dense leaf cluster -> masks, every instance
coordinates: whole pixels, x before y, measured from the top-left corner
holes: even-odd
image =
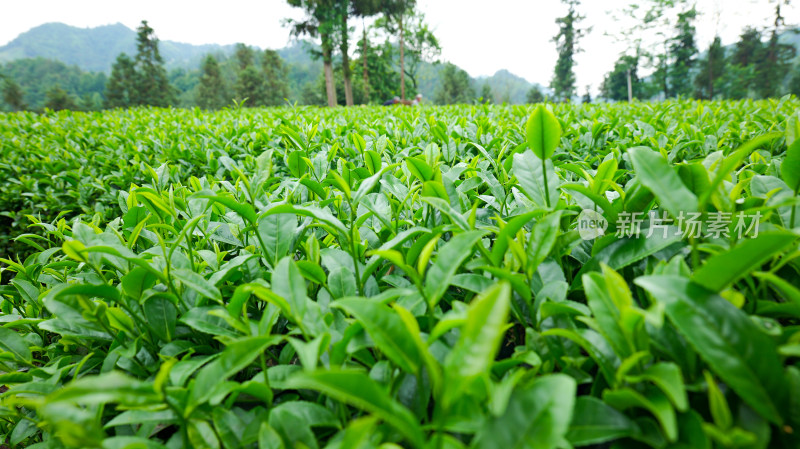
[[[4,269],[0,294],[0,443],[14,447],[411,448],[581,447],[609,443],[622,448],[797,447],[800,419],[799,333],[800,279],[797,190],[800,186],[800,125],[796,101],[676,102],[608,106],[554,105],[551,110],[487,105],[431,108],[229,109],[212,113],[141,108],[100,113],[0,114],[0,256]],[[701,236],[684,236],[675,224],[646,236],[654,221],[644,218],[641,235],[618,232],[621,215],[652,211],[674,218],[693,212],[707,220]],[[711,234],[707,221],[718,212],[759,216],[759,235],[737,238],[732,221],[725,236]],[[604,236],[590,240],[580,238],[579,215],[589,208],[610,222]]]

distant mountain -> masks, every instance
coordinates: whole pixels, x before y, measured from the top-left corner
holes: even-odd
[[[536,86],[545,94],[549,92],[548,88],[544,87],[537,83],[532,83],[523,78],[513,74],[503,68],[490,77],[479,77],[475,79],[475,86],[476,92],[479,92],[484,83],[488,83],[494,96],[493,100],[497,103],[505,102],[515,104],[525,103],[527,94],[531,87]]]
[[[136,32],[120,23],[92,28],[79,28],[60,23],[47,23],[31,29],[0,48],[0,71],[5,71],[25,87],[30,104],[40,107],[46,88],[54,83],[63,85],[70,93],[79,96],[96,93],[96,81],[92,79],[92,89],[79,88],[76,80],[79,75],[75,70],[109,74],[112,66],[119,54],[124,52],[133,57],[136,52]],[[170,81],[180,90],[180,106],[192,106],[194,97],[194,89],[199,79],[199,70],[203,57],[210,53],[218,57],[223,66],[226,78],[233,79],[235,75],[231,59],[236,48],[232,45],[197,45],[161,40],[158,45],[170,75]],[[292,100],[302,100],[302,92],[310,86],[312,91],[321,86],[322,62],[312,57],[313,44],[300,41],[278,50],[288,68]],[[486,81],[492,89],[495,102],[524,103],[527,92],[533,84],[505,70],[501,70],[489,77],[482,77],[471,80],[477,93]],[[422,62],[417,73],[417,89],[426,99],[431,100],[441,82],[440,72],[445,65]],[[70,79],[66,82],[63,75],[46,76],[44,68],[58,67],[58,74],[70,72]],[[57,61],[65,65],[48,65],[45,60]],[[25,80],[20,79],[32,72],[37,75]],[[40,83],[45,77],[48,82]]]
[[[120,23],[92,28],[79,28],[60,23],[46,23],[21,34],[7,45],[0,47],[0,63],[19,59],[40,57],[60,61],[69,65],[74,65],[85,71],[110,73],[112,64],[120,53],[126,53],[132,57],[136,52],[136,32]],[[199,66],[202,57],[209,53],[229,53],[233,51],[233,45],[223,46],[215,44],[203,45],[195,45],[165,40],[160,42],[160,51],[168,69],[179,68],[193,68]]]

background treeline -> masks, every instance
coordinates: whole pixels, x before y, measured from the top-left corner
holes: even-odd
[[[287,62],[276,50],[258,50],[238,43],[232,50],[223,48],[210,52],[192,68],[176,67],[167,72],[168,63],[160,52],[160,42],[145,20],[136,31],[136,50],[118,53],[104,87],[95,91],[99,96],[94,103],[80,107],[85,110],[143,105],[218,108],[226,105],[269,106],[291,103],[314,105],[379,104],[393,97],[410,98],[423,91],[428,98],[435,97],[441,103],[473,102],[479,91],[488,99],[521,103],[531,84],[504,71],[481,82],[482,87],[462,70],[450,64],[437,64],[441,49],[436,38],[412,0],[319,0],[299,1],[289,0],[290,4],[304,10],[306,15],[303,20],[285,22],[300,44],[281,51],[292,60]],[[79,92],[55,79],[40,83],[39,90],[59,92],[67,100],[55,103],[41,96],[32,97],[12,74],[0,69],[5,79],[5,90],[14,101],[5,101],[6,110],[80,108],[74,98]],[[371,19],[358,35],[351,35],[353,19]],[[29,64],[31,60],[17,60],[16,64]],[[37,51],[46,46],[36,45]]]
[[[592,102],[588,87],[579,90],[574,74],[575,56],[586,33],[579,0],[563,0],[568,12],[557,19],[558,33],[553,39],[558,55],[549,88],[533,84],[503,70],[488,78],[474,79],[453,63],[438,63],[442,47],[413,0],[286,0],[306,13],[303,19],[284,21],[297,43],[280,50],[263,50],[241,44],[194,46],[159,40],[145,20],[135,32],[119,24],[83,30],[60,24],[46,24],[25,33],[0,50],[0,84],[0,110],[93,110],[141,105],[216,108],[237,104],[252,107],[288,104],[321,105],[379,104],[393,97],[411,98],[419,92],[436,104],[487,102],[534,103],[546,100]],[[775,2],[773,24],[763,28],[746,27],[736,43],[724,47],[718,35],[706,49],[697,48],[696,36],[699,19],[694,3],[683,0],[642,0],[633,8],[624,8],[616,19],[622,26],[614,37],[626,47],[600,85],[600,98],[606,101],[655,100],[670,98],[731,99],[776,97],[791,93],[800,96],[800,67],[798,63],[799,30],[786,24],[780,8],[786,2]],[[366,25],[354,34],[354,21]],[[104,64],[111,69],[106,72],[95,70]],[[51,59],[59,58],[73,65]]]
[[[702,23],[693,1],[648,0],[641,3],[639,8],[623,10],[621,16],[635,23],[631,28],[620,30],[617,38],[626,44],[626,50],[618,59],[613,70],[605,76],[600,90],[603,97],[612,100],[682,98],[716,99],[770,98],[790,94],[800,95],[800,66],[797,62],[800,31],[786,22],[781,8],[791,3],[785,0],[772,2],[773,16],[771,25],[761,28],[750,26],[741,31],[738,41],[731,45],[723,46],[720,37],[716,36],[707,48],[699,48],[696,41],[697,24],[711,22],[704,17]],[[644,71],[648,76],[639,76]]]

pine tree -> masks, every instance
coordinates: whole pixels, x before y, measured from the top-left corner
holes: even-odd
[[[466,72],[451,63],[447,63],[441,73],[441,83],[436,92],[434,100],[438,104],[467,104],[472,103],[475,97],[474,89],[471,87],[469,76]]]
[[[359,42],[359,58],[355,62],[362,65],[362,71],[364,63],[366,63],[366,75],[362,74],[362,84],[365,79],[369,86],[364,91],[364,98],[365,102],[369,102],[369,98],[382,102],[395,96],[399,96],[399,74],[394,67],[396,50],[388,40],[382,45],[372,46],[368,39],[365,50],[364,42]],[[365,55],[369,55],[366,59],[365,60]]]
[[[80,98],[78,102],[78,109],[85,112],[98,111],[102,106],[102,99],[99,94],[96,92],[92,94],[88,93],[84,93]]]
[[[229,99],[226,86],[221,74],[219,65],[215,57],[211,55],[207,55],[202,64],[202,73],[197,91],[196,102],[199,107],[205,109],[219,109],[226,105],[229,101]]]
[[[615,101],[629,101],[628,88],[628,81],[630,76],[632,98],[642,98],[643,94],[643,84],[638,76],[638,60],[635,56],[621,55],[615,63],[614,69],[606,75],[600,87],[600,93],[603,98]]]
[[[361,54],[362,78],[362,84],[364,96],[364,102],[369,104],[370,96],[370,88],[368,64],[369,54],[369,47],[368,30],[366,25],[364,19],[379,13],[382,5],[380,0],[351,0],[353,11],[353,15],[362,19],[362,39],[358,44]]]
[[[14,80],[9,77],[3,77],[3,100],[10,106],[13,111],[21,111],[26,109],[26,105],[24,101],[24,93],[21,87]]]
[[[239,69],[234,89],[237,101],[241,102],[246,99],[245,105],[252,107],[261,106],[265,105],[265,84],[263,74],[255,67],[255,52],[249,47],[241,43],[236,46],[235,56]]]
[[[800,70],[797,68],[795,68],[795,72],[793,73],[789,83],[789,92],[797,97],[800,97]]]
[[[246,100],[246,105],[252,107],[263,106],[265,89],[264,82],[262,75],[252,64],[239,72],[236,83],[235,88],[237,100],[241,102]]]
[[[492,103],[493,101],[493,93],[490,85],[486,81],[482,87],[479,96],[483,104]]]
[[[764,98],[775,97],[780,95],[783,89],[783,82],[791,67],[791,61],[794,57],[796,53],[795,47],[791,45],[780,43],[778,39],[785,25],[784,18],[781,12],[781,4],[779,1],[776,5],[774,22],[769,41],[764,50],[763,56],[758,62],[756,68],[757,79],[760,81],[756,84],[756,89],[760,97]]]
[[[583,96],[582,97],[581,102],[584,104],[590,104],[592,103],[592,99],[590,91],[590,87],[591,86],[587,85]]]
[[[106,84],[105,93],[105,106],[108,108],[124,108],[133,106],[139,103],[136,87],[136,76],[134,63],[126,54],[122,53],[117,57],[116,61],[112,67],[112,72]]]
[[[585,34],[585,30],[578,28],[578,23],[585,17],[577,13],[576,7],[580,5],[579,0],[561,0],[569,8],[566,16],[555,19],[559,27],[559,32],[553,39],[557,46],[558,56],[551,85],[556,99],[567,102],[571,100],[575,93],[574,55],[579,51],[578,44],[579,39]]]
[[[288,70],[279,54],[274,50],[266,49],[262,56],[262,70],[264,74],[265,84],[265,104],[268,106],[276,106],[284,104],[285,99],[289,97]]]
[[[540,103],[544,102],[545,98],[542,92],[538,87],[534,85],[529,90],[526,95],[526,104],[533,104]]]
[[[695,42],[695,30],[694,21],[697,15],[695,7],[693,7],[688,10],[678,14],[678,18],[676,24],[676,35],[673,39],[670,49],[671,54],[674,59],[669,71],[669,75],[671,90],[671,94],[677,96],[689,96],[692,92],[691,79],[690,74],[695,62],[694,58],[697,53],[697,48]]]
[[[725,71],[725,51],[721,44],[721,39],[717,35],[709,48],[706,57],[699,62],[700,70],[695,78],[695,85],[696,89],[695,94],[696,98],[713,99],[715,93],[720,95],[720,90],[718,86]]]
[[[286,21],[292,28],[291,35],[298,36],[307,35],[313,37],[319,36],[328,106],[333,107],[337,105],[336,91],[333,71],[333,53],[335,46],[335,32],[341,23],[337,15],[340,11],[339,2],[335,0],[286,0],[292,6],[301,8],[307,13],[304,21]]]
[[[722,94],[725,98],[742,99],[750,96],[756,81],[756,68],[764,56],[764,48],[761,38],[761,33],[757,28],[747,27],[742,33],[734,48],[733,52],[727,60],[726,68],[721,79]]]
[[[763,54],[763,46],[761,33],[757,28],[747,27],[742,33],[739,40],[736,44],[731,59],[731,63],[739,66],[744,67],[758,63]]]
[[[389,29],[395,31],[399,37],[398,45],[399,49],[400,81],[400,96],[404,101],[406,97],[406,87],[405,82],[406,70],[405,53],[406,49],[405,42],[406,35],[405,28],[407,24],[407,16],[411,14],[416,6],[416,0],[386,0],[382,1],[383,11],[389,25]]]
[[[67,110],[77,110],[78,108],[75,99],[59,85],[55,85],[46,92],[44,107],[54,111]]]
[[[158,49],[158,40],[154,34],[154,30],[149,26],[147,21],[143,20],[137,30],[137,54],[135,60],[137,100],[136,104],[163,107],[167,107],[175,102],[175,93],[167,78],[167,73],[163,65],[163,60]]]

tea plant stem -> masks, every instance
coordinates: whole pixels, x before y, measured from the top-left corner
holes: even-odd
[[[353,260],[357,291],[359,296],[363,296],[363,291],[362,280],[360,275],[359,260],[357,248],[356,237],[358,233],[356,221],[356,215],[354,207],[351,202],[350,206],[351,216],[351,232],[350,239],[351,247],[351,256]]]
[[[551,207],[549,195],[549,189],[547,177],[547,171],[546,162],[543,158],[542,161],[542,168],[545,197],[545,202],[546,206],[548,209]]]
[[[269,383],[268,372],[266,363],[266,359],[263,352],[262,352],[259,356],[261,366],[264,377],[264,381],[266,388],[270,391],[271,391],[270,382]],[[269,401],[267,405],[269,407],[273,406],[272,405],[272,401]]]

